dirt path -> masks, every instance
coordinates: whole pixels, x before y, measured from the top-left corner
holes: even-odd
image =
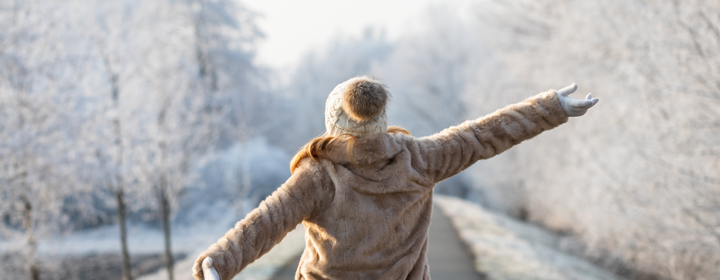
[[[449,219],[435,206],[433,211],[429,236],[428,259],[432,278],[442,280],[446,279],[457,280],[472,280],[484,279],[481,275],[474,270],[472,257],[467,247],[459,238]],[[301,256],[297,256],[286,265],[275,275],[274,280],[289,280],[293,279]]]
[[[441,210],[435,205],[433,211],[429,235],[428,254],[428,260],[430,267],[431,277],[434,279],[445,280],[443,279],[456,280],[485,279],[479,273],[474,270],[473,257],[470,252],[468,246],[460,240],[456,231],[453,227],[449,218],[443,214]]]

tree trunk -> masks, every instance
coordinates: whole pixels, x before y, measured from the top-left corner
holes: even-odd
[[[28,271],[30,275],[30,279],[35,280],[40,280],[39,272],[40,272],[36,262],[37,244],[34,238],[32,218],[32,205],[27,197],[23,196],[24,209],[23,210],[23,222],[25,233],[27,237],[28,253],[26,259],[28,266]]]
[[[168,280],[174,280],[173,265],[174,267],[173,261],[171,245],[170,220],[169,222],[170,212],[169,205],[166,193],[167,181],[163,174],[161,176],[160,185],[160,198],[162,217],[165,247],[165,252],[166,266],[168,273]]]
[[[120,234],[121,249],[122,267],[122,280],[132,280],[130,261],[128,250],[127,242],[126,213],[124,199],[124,194],[122,190],[118,190],[115,194],[118,210],[118,219]]]
[[[171,240],[170,223],[169,219],[170,215],[170,209],[168,199],[168,175],[165,170],[167,160],[167,144],[164,137],[158,142],[158,146],[161,152],[159,179],[159,185],[157,191],[157,193],[161,207],[161,216],[162,220],[165,246],[165,250],[166,268],[168,272],[168,280],[174,280],[173,265],[173,261],[171,245]],[[163,133],[165,133],[164,126],[164,122],[166,115],[168,103],[167,100],[162,105],[161,109],[158,115],[157,122],[159,130]]]
[[[130,260],[127,243],[126,215],[123,186],[124,188],[123,176],[119,171],[115,174],[117,181],[116,189],[114,189],[118,212],[118,219],[120,235],[122,266],[122,280],[132,280]],[[113,130],[115,138],[114,144],[119,151],[115,158],[118,167],[122,166],[123,161],[122,148],[122,128],[119,115],[120,111],[119,96],[119,76],[113,71],[110,59],[108,55],[104,55],[103,60],[107,76],[111,86],[111,98],[116,115],[112,119]]]
[[[242,177],[242,181],[239,187],[240,188],[236,199],[236,212],[237,220],[242,220],[245,216],[245,204],[248,199],[248,195],[251,189],[251,183],[252,181],[250,169],[250,165],[247,159],[246,152],[247,154],[247,141],[243,141],[245,147],[243,153],[243,158],[241,172]]]

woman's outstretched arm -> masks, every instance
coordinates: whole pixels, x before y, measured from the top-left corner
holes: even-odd
[[[433,135],[417,139],[417,143],[414,149],[417,154],[414,158],[419,159],[413,165],[427,174],[437,182],[457,174],[479,160],[492,157],[523,141],[531,138],[546,130],[556,127],[566,122],[569,116],[581,116],[598,101],[590,95],[583,101],[566,96],[577,90],[577,85],[573,84],[557,92],[553,90],[538,94],[521,102],[507,106],[483,117],[465,122],[457,126],[451,127]]]
[[[217,272],[220,280],[230,280],[248,265],[266,253],[279,242],[304,219],[310,218],[321,210],[332,197],[332,192],[327,190],[320,181],[322,175],[317,167],[305,162],[296,171],[284,184],[268,197],[255,209],[239,222],[214,244],[198,256],[193,267],[193,275],[197,280],[206,279],[203,272],[203,261],[208,257],[213,260],[205,262],[205,266],[212,266]],[[208,275],[207,280],[213,277]]]

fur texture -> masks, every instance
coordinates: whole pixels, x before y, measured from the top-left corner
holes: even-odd
[[[554,91],[550,91],[504,108],[484,117],[451,127],[431,136],[418,138],[398,133],[393,134],[383,133],[359,137],[354,144],[354,165],[346,152],[347,141],[335,141],[314,161],[309,158],[301,161],[294,174],[276,191],[197,258],[193,273],[196,279],[203,279],[201,264],[206,257],[212,257],[214,266],[223,280],[231,279],[249,264],[267,252],[301,221],[305,227],[306,246],[295,279],[431,279],[426,255],[432,204],[433,188],[436,183],[460,172],[479,160],[492,157],[523,141],[566,122],[568,117],[562,108]]]
[[[343,110],[354,120],[359,123],[374,119],[384,111],[389,97],[389,95],[384,85],[378,81],[366,76],[361,76],[351,80],[346,89],[343,95]]]

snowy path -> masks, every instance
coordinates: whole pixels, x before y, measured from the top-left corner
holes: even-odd
[[[466,244],[460,239],[449,218],[441,211],[437,205],[434,205],[433,210],[429,235],[428,254],[428,260],[430,267],[430,271],[432,279],[451,279],[456,280],[485,279],[480,274],[475,271],[474,266],[473,257]]]

